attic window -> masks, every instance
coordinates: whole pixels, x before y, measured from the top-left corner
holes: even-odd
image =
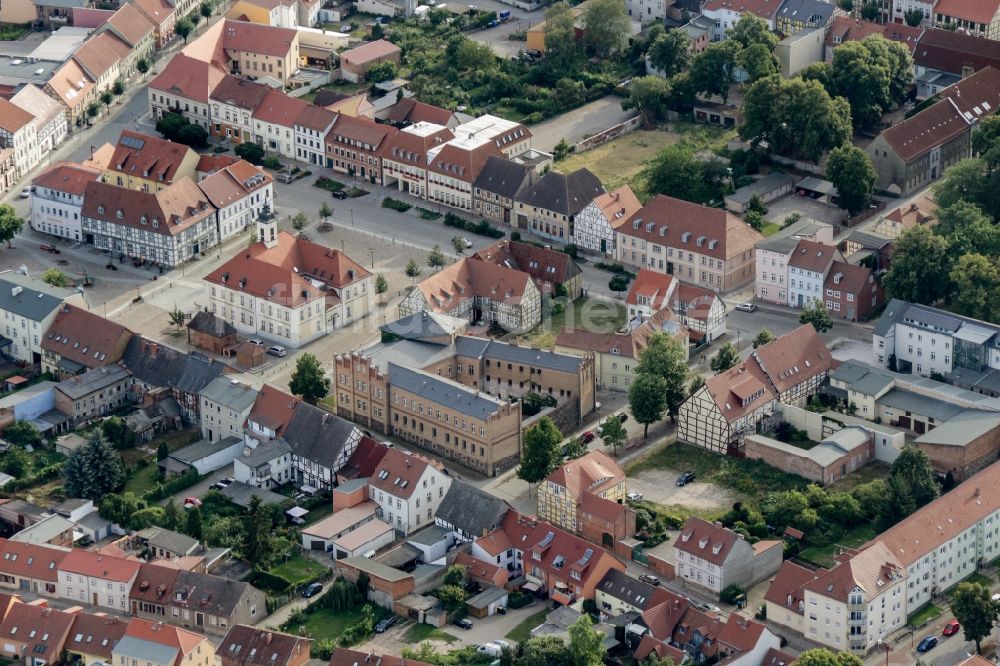
[[[116,211],[116,218],[119,219],[123,219],[123,211],[119,209],[119,210]]]
[[[708,542],[708,538],[706,537],[702,537],[699,542],[699,549],[703,549],[707,546]]]
[[[382,470],[379,474],[379,479],[385,480],[388,476],[388,471],[386,470]]]
[[[691,235],[691,232],[684,232],[682,235],[682,239],[681,237],[682,242],[687,243]]]
[[[147,220],[146,216],[141,216],[140,221],[140,222],[142,225],[146,225],[147,224]]]
[[[99,206],[98,208],[98,212],[99,214],[103,214],[105,213],[105,209],[103,206]]]

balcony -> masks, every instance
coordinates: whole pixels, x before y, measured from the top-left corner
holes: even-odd
[[[554,588],[549,596],[551,600],[564,605],[570,605],[576,600],[576,594],[567,589]]]

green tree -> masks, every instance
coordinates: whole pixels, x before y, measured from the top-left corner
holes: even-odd
[[[636,374],[652,374],[664,380],[664,396],[667,410],[673,422],[674,421],[680,405],[686,397],[685,386],[688,378],[687,351],[679,339],[658,331],[648,338],[646,347],[640,351],[639,362],[636,367]]]
[[[311,353],[306,352],[297,359],[295,369],[292,374],[289,384],[290,391],[296,395],[301,395],[306,402],[313,405],[328,394],[331,384],[330,379],[326,377],[322,367],[317,357]]]
[[[950,274],[951,286],[950,309],[970,317],[987,321],[997,321],[1000,314],[1000,271],[996,258],[992,259],[981,254],[966,254],[959,259]]]
[[[833,149],[830,154],[826,170],[828,179],[837,187],[839,195],[839,205],[847,210],[851,215],[855,215],[865,209],[869,201],[877,175],[869,157],[864,151],[850,144],[846,144]]]
[[[264,570],[270,567],[274,553],[272,539],[273,521],[269,510],[256,495],[250,499],[246,515],[243,520],[243,528],[244,534],[243,549],[244,557],[259,570]]]
[[[583,443],[582,438],[578,436],[571,439],[564,447],[564,457],[568,459],[576,459],[581,457],[588,452],[587,445]]]
[[[739,355],[738,351],[732,343],[727,342],[721,346],[715,356],[710,359],[710,369],[718,374],[733,367],[739,362]]]
[[[185,43],[185,45],[188,37],[194,29],[194,23],[188,18],[184,18],[176,22],[175,27],[175,33],[180,36],[181,36]]]
[[[23,420],[19,420],[6,427],[3,431],[3,437],[12,444],[23,446],[39,446],[42,442],[42,436],[40,432],[31,422]]]
[[[696,92],[721,97],[724,104],[728,101],[729,90],[737,64],[736,59],[741,49],[740,44],[732,40],[711,43],[700,53],[693,58],[689,72],[692,86]]]
[[[565,138],[561,138],[553,149],[553,159],[557,162],[566,158],[572,150],[572,148],[568,143]]]
[[[741,17],[732,27],[727,30],[727,37],[737,43],[744,49],[748,48],[754,45],[763,45],[769,53],[773,51],[778,42],[778,36],[771,32],[766,21],[750,13],[744,13]]]
[[[162,525],[165,521],[165,511],[163,507],[157,506],[148,506],[135,512],[129,516],[128,524],[130,529],[137,530],[145,529],[154,525]]]
[[[101,423],[101,431],[105,439],[110,445],[116,449],[124,449],[133,448],[137,443],[138,439],[134,431],[131,429],[123,418],[116,416],[112,416],[105,419]]]
[[[636,421],[644,426],[644,438],[648,437],[648,426],[662,419],[667,406],[667,380],[660,376],[646,373],[637,375],[630,385],[628,395],[629,409]]]
[[[934,233],[945,238],[951,238],[956,234],[970,228],[974,228],[981,232],[987,227],[992,225],[991,221],[976,204],[963,200],[959,200],[947,206],[940,207],[934,212],[938,222],[934,227]]]
[[[557,72],[568,71],[573,68],[579,56],[579,47],[576,41],[575,26],[575,18],[569,4],[563,0],[559,0],[548,8],[545,13],[544,35],[546,48],[545,60]]]
[[[98,102],[93,101],[88,104],[86,110],[86,114],[89,118],[93,119],[98,115],[100,110],[100,106]]]
[[[181,115],[176,113],[169,112],[163,114],[156,124],[156,131],[160,133],[163,137],[169,140],[176,140],[181,129],[188,124],[188,120]]]
[[[541,637],[532,637],[518,646],[517,666],[573,666],[570,653],[561,637],[554,636],[545,636]]]
[[[767,221],[765,217],[760,212],[753,210],[747,210],[744,214],[744,222],[758,232],[762,231]]]
[[[690,66],[692,42],[690,35],[685,30],[672,30],[661,34],[652,42],[647,54],[651,65],[668,79]]]
[[[242,159],[254,165],[260,165],[264,159],[265,153],[264,148],[253,142],[243,142],[234,147],[234,153]]]
[[[923,11],[919,9],[912,9],[904,12],[904,19],[907,25],[913,27],[919,26],[924,19]]]
[[[300,211],[293,218],[293,228],[298,231],[303,230],[308,223],[308,219],[304,212]]]
[[[176,306],[169,312],[169,319],[171,324],[175,326],[179,330],[183,326],[186,318],[185,313]]]
[[[192,123],[188,123],[178,130],[176,141],[185,145],[195,148],[201,148],[207,146],[208,133],[202,126]]]
[[[386,81],[391,81],[396,75],[398,70],[396,64],[390,61],[385,61],[371,67],[366,74],[366,80],[371,83],[378,83]]]
[[[375,291],[377,296],[381,297],[388,292],[389,286],[387,279],[385,278],[383,274],[380,273],[376,275],[375,284]]]
[[[445,256],[439,245],[435,244],[428,255],[427,262],[428,266],[435,270],[439,269],[446,265],[447,261]]]
[[[626,46],[630,33],[630,22],[623,3],[618,0],[592,0],[585,5],[582,17],[586,46],[599,57],[606,57],[621,50]]]
[[[844,652],[835,653],[825,648],[816,648],[802,653],[797,657],[795,662],[796,666],[863,666],[863,661],[858,656]]]
[[[948,292],[949,288],[947,281],[943,279],[950,271],[947,240],[932,233],[926,226],[919,225],[906,231],[898,238],[892,262],[883,282],[885,289],[892,297],[916,303],[929,304],[936,302]]]
[[[112,87],[112,91],[115,96],[120,96],[124,94],[125,90],[125,85],[123,81],[119,79],[115,81]]]
[[[519,478],[531,484],[538,483],[550,474],[556,467],[560,461],[559,444],[562,439],[562,434],[552,419],[546,416],[542,418],[524,433],[521,460],[517,474]]]
[[[939,496],[940,489],[935,477],[934,469],[926,453],[922,450],[912,446],[906,446],[900,453],[891,466],[889,478],[900,483],[912,499],[915,508],[920,508]]]
[[[104,496],[97,505],[101,517],[123,527],[130,528],[133,515],[147,507],[146,500],[130,492],[119,494],[112,493]]]
[[[812,300],[803,308],[799,318],[800,324],[811,324],[818,333],[823,333],[832,328],[833,323],[822,299],[816,299]]]
[[[405,272],[406,276],[410,278],[412,283],[414,279],[422,273],[420,268],[413,259],[410,259],[407,264],[405,268]]]
[[[769,343],[775,339],[775,337],[767,328],[762,328],[752,340],[752,345],[754,349]]]
[[[318,212],[320,219],[324,221],[333,215],[333,211],[327,202],[323,202]]]
[[[701,204],[706,204],[714,200],[719,201],[724,193],[726,176],[725,167],[714,159],[702,160],[695,156],[693,149],[679,143],[664,147],[643,171],[642,176],[649,194],[661,194]]]
[[[603,666],[607,649],[603,646],[604,635],[593,628],[590,616],[585,613],[568,629],[569,639],[569,650],[573,666]]]
[[[12,446],[4,455],[0,461],[0,470],[9,475],[18,479],[24,478],[30,470],[32,466],[32,461],[25,449],[20,446]]]
[[[811,63],[799,72],[800,78],[805,81],[817,81],[828,91],[833,90],[833,84],[832,67],[830,63],[824,61]]]
[[[465,248],[465,243],[463,237],[455,236],[451,238],[452,245],[456,253],[461,256],[464,252]],[[443,253],[442,258],[443,260]]]
[[[211,17],[213,13],[213,4],[210,2],[203,2],[200,6],[199,11],[202,17],[207,19]]]
[[[600,435],[605,444],[612,446],[613,453],[617,455],[617,448],[624,446],[627,442],[627,432],[624,426],[617,416],[612,414],[605,418],[600,427]]]
[[[705,385],[706,381],[702,375],[695,375],[692,379],[689,385],[688,390],[688,396],[692,395]]]
[[[166,442],[160,442],[157,448],[157,461],[161,461],[166,459],[169,455],[169,448]]]
[[[835,94],[845,97],[850,104],[853,121],[856,127],[873,127],[879,123],[883,114],[892,109],[901,101],[912,81],[912,59],[907,48],[902,44],[890,41],[879,35],[871,35],[862,40],[849,42],[835,49],[832,65],[832,83]]]
[[[998,618],[998,606],[996,602],[992,601],[990,588],[979,583],[964,582],[959,584],[951,599],[951,610],[961,625],[966,640],[975,642],[977,655],[981,652],[981,643],[983,639],[990,635],[994,624]]]
[[[113,93],[109,90],[105,90],[99,95],[99,99],[102,104],[104,104],[106,111],[109,111],[110,103],[113,101],[114,97]]]
[[[51,268],[44,271],[41,278],[43,282],[56,287],[67,287],[69,283],[68,276],[57,268]]]
[[[763,44],[752,44],[741,51],[737,58],[737,62],[742,69],[746,71],[750,83],[766,77],[778,74],[780,64],[769,48]]]
[[[468,592],[463,587],[455,585],[443,585],[437,589],[435,594],[448,612],[453,612],[461,608],[469,596]]]
[[[192,538],[201,541],[203,534],[203,528],[202,513],[200,508],[196,506],[192,506],[186,509],[185,533]],[[256,498],[255,495],[251,500]],[[255,563],[255,560],[250,561]]]
[[[446,569],[443,581],[444,585],[464,586],[466,582],[466,566],[456,564],[450,566]]]
[[[87,444],[73,452],[68,458],[63,468],[64,489],[67,496],[72,497],[97,500],[118,490],[125,482],[125,472],[121,458],[103,438],[100,432],[95,432],[90,435]]]
[[[652,124],[665,117],[670,93],[670,87],[667,81],[657,76],[644,76],[633,79],[628,89],[628,96],[622,104],[623,109],[629,109],[633,108],[639,111],[645,123]]]
[[[180,514],[176,504],[173,498],[170,498],[164,508],[164,527],[171,530],[176,530],[179,524],[180,518]]]
[[[145,75],[150,69],[150,64],[148,60],[144,57],[139,59],[136,63],[136,68],[139,73]]]
[[[0,242],[6,242],[8,248],[12,248],[11,240],[22,231],[24,222],[22,218],[17,215],[13,207],[8,204],[0,204]]]

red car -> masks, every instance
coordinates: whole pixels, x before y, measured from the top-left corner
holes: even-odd
[[[594,440],[596,436],[594,432],[589,430],[582,433],[581,438],[582,443],[588,444]]]
[[[942,632],[943,636],[950,636],[958,633],[961,627],[960,623],[954,619],[946,623]]]

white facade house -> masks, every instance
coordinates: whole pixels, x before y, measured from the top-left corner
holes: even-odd
[[[32,181],[30,227],[37,231],[77,242],[81,241],[81,218],[84,195],[87,184],[99,179],[101,175],[100,170],[69,163],[60,163],[43,172]]]
[[[843,256],[836,247],[801,239],[787,260],[788,280],[788,306],[798,308],[808,307],[813,300],[823,300],[824,284],[831,265],[835,261],[844,261]]]
[[[200,406],[199,415],[202,437],[209,442],[229,437],[242,437],[245,422],[255,401],[258,391],[247,384],[224,377],[217,377],[200,391]]]
[[[34,120],[39,162],[46,155],[65,140],[69,129],[65,111],[58,101],[46,94],[36,86],[29,83],[9,100],[15,105],[34,116]]]
[[[14,152],[14,158],[17,177],[21,177],[38,164],[41,152],[36,129],[36,119],[34,115],[5,99],[0,98],[0,148],[11,148]]]
[[[466,123],[459,125],[453,129],[456,138],[468,140],[490,140],[509,160],[531,149],[532,134],[524,125],[488,114],[484,114]]]
[[[643,25],[654,23],[662,23],[667,17],[667,9],[668,3],[663,0],[626,0],[625,6],[629,16],[633,20],[639,21]]]
[[[281,91],[270,90],[252,114],[253,130],[253,140],[267,151],[277,153],[290,159],[297,159],[296,154],[295,124],[308,105],[304,101],[290,96]],[[319,143],[322,145],[322,136]]]
[[[615,256],[615,230],[624,223],[641,208],[641,204],[629,186],[625,185],[615,190],[599,195],[577,214],[573,231],[573,242],[581,249],[610,256]]]
[[[72,549],[57,566],[58,575],[57,596],[65,600],[91,605],[125,614],[130,607],[129,594],[140,567],[140,562],[121,558],[101,555],[95,552],[78,549]]]
[[[755,271],[755,295],[758,300],[786,306],[789,302],[788,289],[789,277],[787,264],[792,253],[800,240],[808,240],[829,245],[833,245],[833,229],[831,225],[806,218],[802,218],[774,235],[758,242],[756,246]]]
[[[292,465],[292,454],[290,445],[281,439],[277,439],[259,445],[255,448],[245,447],[243,453],[234,459],[234,476],[236,480],[251,486],[265,489],[282,485],[291,482],[294,477]]]
[[[406,535],[433,523],[436,511],[451,485],[451,480],[440,463],[416,454],[404,452],[399,449],[393,448],[388,450],[369,481],[369,498],[378,505],[377,515],[382,520],[391,525],[401,534]]]
[[[250,229],[264,211],[273,209],[273,178],[262,169],[242,160],[220,170],[197,183],[217,211],[218,228],[220,236],[220,242]]]
[[[889,3],[891,15],[891,22],[896,23],[905,23],[905,17],[906,13],[915,10],[921,12],[923,16],[922,21],[920,25],[928,26],[932,24],[933,20],[934,8],[938,0],[893,0]]]
[[[31,364],[41,362],[41,339],[58,313],[63,303],[82,304],[82,298],[67,289],[60,289],[23,275],[7,273],[0,278],[0,338],[0,352],[13,360]]]
[[[337,114],[322,107],[309,105],[299,116],[294,125],[296,159],[303,162],[322,167],[326,163],[325,152],[325,138],[337,119]]]

